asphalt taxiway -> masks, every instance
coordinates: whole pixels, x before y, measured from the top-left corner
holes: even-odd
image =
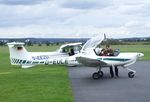
[[[136,74],[134,78],[128,78],[128,72],[126,69],[120,68],[119,69],[119,78],[115,77],[114,78],[110,78],[109,68],[103,69],[102,70],[104,73],[104,77],[97,80],[93,80],[91,76],[96,70],[95,68],[86,67],[82,66],[74,67],[69,67],[69,74],[73,91],[75,102],[150,102],[150,61],[139,61],[137,62],[128,68],[130,68],[136,70],[137,73]]]

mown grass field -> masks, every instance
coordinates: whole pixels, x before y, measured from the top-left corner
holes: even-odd
[[[46,65],[41,66],[37,66],[33,68],[27,69],[22,69],[18,66],[14,66],[10,65],[8,49],[7,47],[0,47],[0,102],[73,102],[73,97],[67,70],[65,66],[52,66],[54,65],[48,66],[44,66]],[[26,48],[30,51],[51,51],[57,48],[58,48],[58,46],[54,46],[48,47],[45,46],[41,47],[36,46],[32,47],[28,47]]]
[[[0,102],[73,102],[74,100],[72,93],[71,87],[68,75],[68,71],[66,67],[67,66],[58,66],[52,65],[48,66],[42,65],[44,66],[37,66],[33,68],[27,69],[22,69],[18,66],[14,66],[10,65],[8,47],[0,47]],[[150,60],[150,45],[116,45],[111,47],[116,48],[118,48],[123,52],[129,51],[134,52],[143,52],[145,55],[143,59],[144,60]],[[32,47],[27,47],[28,51],[52,51],[60,47],[58,46],[40,46],[42,47],[36,46],[30,46]]]

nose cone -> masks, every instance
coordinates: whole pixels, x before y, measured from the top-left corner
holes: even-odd
[[[139,58],[144,56],[144,54],[142,53],[138,53],[138,56]]]

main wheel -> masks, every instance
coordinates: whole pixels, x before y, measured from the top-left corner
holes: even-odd
[[[100,77],[103,77],[103,73],[104,72],[100,71],[98,72]]]
[[[96,73],[93,73],[92,78],[95,79],[95,80],[100,78],[100,74],[98,72],[94,72]]]
[[[130,78],[133,78],[135,76],[134,72],[130,71],[128,74],[129,79]]]

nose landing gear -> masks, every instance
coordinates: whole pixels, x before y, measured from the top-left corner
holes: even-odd
[[[128,77],[131,78],[133,78],[135,75],[135,73],[131,71],[128,73]]]
[[[135,75],[136,71],[135,71],[131,69],[127,68],[127,70],[131,71],[128,73],[128,77],[131,78],[133,78]]]

